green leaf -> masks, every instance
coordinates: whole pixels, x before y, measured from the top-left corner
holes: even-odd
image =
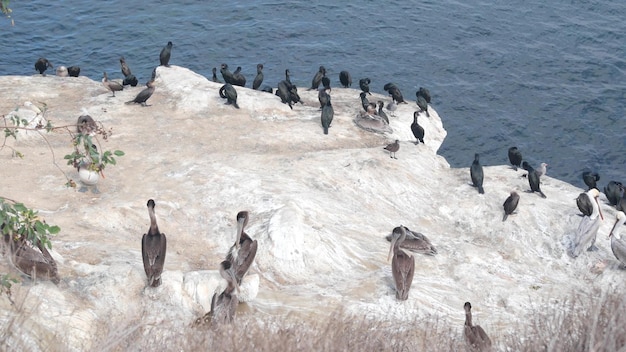
[[[48,230],[51,235],[55,235],[59,233],[61,229],[60,228],[59,226],[54,225],[49,227]]]
[[[117,156],[123,156],[126,154],[123,151],[119,150],[115,150],[114,153]]]

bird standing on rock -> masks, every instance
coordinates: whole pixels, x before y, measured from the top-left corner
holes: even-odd
[[[139,93],[137,95],[134,99],[125,103],[126,104],[133,104],[137,103],[142,105],[143,107],[148,106],[146,103],[149,98],[151,97],[155,90],[155,82],[156,81],[152,80],[146,83],[147,88],[144,89]]]
[[[411,129],[413,134],[416,138],[416,142],[415,143],[416,145],[420,143],[425,143],[424,140],[425,132],[423,127],[418,124],[417,120],[419,115],[419,111],[415,111],[414,114],[414,119],[412,124],[411,125]]]
[[[36,62],[34,66],[37,71],[39,71],[40,74],[44,75],[44,73],[47,69],[48,68],[53,68],[53,65],[45,58],[39,58]]]
[[[243,87],[245,87],[246,79],[244,75],[241,72],[242,68],[239,65],[236,70],[233,72],[232,76],[232,80],[231,84]]]
[[[395,155],[397,151],[398,151],[400,146],[399,144],[399,140],[396,139],[394,143],[388,144],[388,145],[384,147],[384,149],[389,151],[390,153],[390,158],[392,158],[397,159],[397,157]]]
[[[253,82],[252,88],[255,90],[258,90],[262,83],[263,82],[264,76],[262,71],[264,67],[263,64],[257,64],[257,74]]]
[[[237,93],[233,85],[227,83],[227,84],[223,85],[219,90],[219,94],[221,98],[227,99],[227,103],[225,104],[232,104],[235,108],[239,109],[239,107],[237,103]]]
[[[318,71],[313,77],[311,86],[308,90],[317,90],[322,81],[322,79],[326,74],[326,70],[324,66],[320,66]]]
[[[502,221],[504,221],[507,219],[508,215],[511,215],[516,209],[518,205],[520,197],[515,191],[511,191],[509,197],[504,201],[503,206],[505,213]]]
[[[510,163],[513,167],[516,172],[518,167],[521,167],[522,159],[522,155],[520,151],[519,151],[517,147],[513,146],[508,149],[508,156]]]
[[[106,72],[104,72],[102,82],[105,87],[106,88],[113,93],[112,97],[115,97],[115,92],[118,91],[122,91],[123,89],[123,85],[117,82],[108,80],[108,77]]]
[[[160,65],[163,66],[169,67],[169,62],[171,55],[171,50],[173,45],[171,41],[169,41],[165,47],[161,50],[160,55]]]
[[[531,190],[530,192],[538,192],[542,198],[546,198],[546,195],[541,191],[540,186],[540,177],[538,173],[528,162],[524,161],[522,164],[523,168],[528,171],[527,175],[529,183]]]
[[[212,76],[211,81],[217,83],[221,83],[221,82],[218,78],[216,74],[217,70],[216,67],[213,67],[212,70]]]
[[[479,161],[479,154],[476,152],[474,160],[470,168],[470,174],[473,186],[478,188],[478,191],[480,194],[484,194],[483,183],[484,175],[482,166]]]
[[[465,302],[464,307],[466,318],[464,326],[464,335],[466,343],[469,345],[470,349],[477,351],[482,351],[489,350],[492,344],[490,339],[484,330],[480,325],[473,325],[472,320],[471,306],[470,302]]]
[[[334,111],[331,102],[331,96],[327,94],[327,99],[325,105],[322,109],[321,116],[321,121],[323,128],[324,134],[328,134],[328,130],[331,125],[334,115]]]
[[[389,120],[388,117],[384,111],[383,112],[384,102],[382,101],[378,101],[378,109],[377,114],[388,124],[389,124]]]
[[[148,286],[157,287],[161,285],[161,275],[163,270],[166,253],[167,242],[165,234],[160,232],[158,227],[154,209],[155,207],[155,203],[153,199],[149,199],[147,203],[148,211],[149,211],[150,223],[149,231],[142,236],[142,254],[144,267],[148,280]]]
[[[339,76],[340,82],[344,88],[347,88],[351,87],[352,81],[352,80],[351,76],[349,72],[344,70],[345,71],[341,71]]]
[[[369,84],[371,83],[371,80],[368,78],[364,78],[359,80],[359,86],[362,91],[371,95]]]

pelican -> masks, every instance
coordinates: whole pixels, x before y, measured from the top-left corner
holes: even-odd
[[[123,89],[123,85],[115,81],[110,81],[109,82],[108,77],[106,72],[104,72],[102,82],[105,87],[106,88],[113,93],[113,97],[115,97],[115,92],[118,91],[122,91]]]
[[[9,260],[19,271],[33,279],[49,278],[54,284],[58,284],[60,281],[58,274],[56,263],[53,258],[47,250],[39,241],[37,247],[39,251],[27,244],[26,240],[12,240],[11,235],[5,233],[4,238],[5,245],[10,249]],[[0,228],[4,228],[4,223]]]
[[[593,188],[588,191],[583,193],[582,193],[576,198],[576,202],[579,209],[584,216],[592,217],[594,209],[598,211],[601,218],[603,221],[603,215],[599,206],[599,202],[598,200],[600,193],[597,188]],[[597,213],[594,218],[599,215]]]
[[[230,323],[234,321],[237,306],[239,302],[237,295],[239,288],[235,275],[234,269],[230,261],[226,260],[220,264],[220,275],[226,280],[228,284],[225,290],[219,294],[215,291],[211,303],[211,310],[208,314],[210,315],[212,323],[222,324],[223,323]]]
[[[626,241],[623,239],[621,239],[621,226],[625,223],[626,219],[626,215],[623,211],[619,211],[616,215],[616,220],[614,225],[608,237],[611,239],[611,248],[615,256],[621,263],[620,267],[626,268]]]
[[[215,292],[212,298],[210,311],[202,317],[197,319],[194,324],[196,326],[203,324],[222,324],[233,323],[239,301],[237,294],[238,294],[240,289],[237,283],[231,262],[227,260],[221,262],[219,271],[221,276],[227,281],[227,286],[221,293]]]
[[[166,237],[164,233],[160,233],[158,228],[154,210],[155,206],[154,200],[150,199],[147,204],[151,224],[148,233],[144,234],[142,240],[142,254],[144,267],[148,280],[149,286],[156,287],[160,286],[161,282],[161,274],[163,269],[166,253]]]
[[[406,233],[406,238],[400,245],[401,248],[407,249],[413,252],[429,255],[433,255],[437,254],[437,250],[430,241],[425,235],[421,233],[415,232],[411,230],[405,226],[403,226]],[[392,241],[393,234],[389,234],[386,238],[388,241]]]
[[[472,319],[471,306],[470,302],[465,302],[464,307],[466,318],[464,328],[464,333],[465,339],[468,344],[472,350],[480,351],[487,350],[491,348],[491,341],[481,326],[472,324]]]
[[[407,236],[405,228],[402,225],[393,229],[390,249],[387,260],[392,259],[391,268],[394,280],[396,291],[396,298],[400,300],[407,300],[414,274],[415,263],[414,258],[410,253],[401,248],[401,245],[405,240]]]
[[[577,204],[584,204],[584,208],[591,207],[591,211],[588,215],[581,209],[584,215],[573,237],[573,241],[567,251],[568,255],[575,258],[580,254],[584,245],[590,241],[591,241],[591,245],[587,248],[587,251],[594,251],[598,249],[594,244],[601,220],[603,220],[603,216],[598,202],[599,192],[596,188],[592,188],[592,189],[580,195],[577,199]]]
[[[232,263],[233,270],[237,284],[241,284],[243,278],[249,269],[253,262],[257,251],[257,241],[250,238],[248,234],[246,234],[244,230],[248,222],[248,211],[240,211],[237,215],[237,231],[235,243],[231,247],[226,257],[226,261]]]

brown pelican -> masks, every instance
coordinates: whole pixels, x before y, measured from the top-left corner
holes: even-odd
[[[9,234],[4,234],[4,240],[5,244],[9,249],[11,253],[8,257],[12,263],[19,271],[33,279],[49,278],[53,283],[58,284],[60,281],[58,274],[56,263],[44,245],[42,245],[39,241],[37,247],[39,251],[32,247],[24,240],[14,241]],[[4,223],[0,228],[4,228]]]
[[[403,227],[406,233],[406,237],[404,241],[400,244],[400,247],[418,253],[429,255],[433,255],[437,254],[437,251],[428,238],[424,234],[417,232],[415,232],[404,226]],[[393,234],[390,234],[386,236],[387,241],[391,241],[393,237]]]
[[[387,145],[387,146],[384,147],[384,149],[389,151],[390,153],[390,158],[398,159],[395,156],[396,153],[399,149],[399,140],[395,140],[395,142]]]
[[[505,213],[502,221],[504,221],[507,219],[508,215],[510,215],[514,212],[518,205],[520,197],[519,196],[515,191],[511,191],[510,196],[504,201],[503,206]]]
[[[150,199],[147,203],[150,219],[150,227],[148,233],[144,234],[142,240],[142,254],[144,267],[148,280],[148,286],[157,287],[161,284],[161,274],[163,269],[166,253],[166,237],[164,233],[159,232],[159,231],[154,210],[155,206],[154,200]]]
[[[123,85],[117,82],[108,80],[108,77],[106,72],[104,72],[102,82],[105,87],[106,88],[113,93],[113,97],[115,96],[115,92],[118,91],[122,91],[123,89]]]
[[[237,215],[237,231],[235,243],[231,247],[226,257],[226,261],[232,263],[233,270],[237,284],[241,284],[243,278],[249,269],[253,262],[257,251],[257,241],[250,238],[248,234],[246,234],[244,230],[248,222],[248,211],[240,211]]]
[[[470,349],[478,351],[487,350],[491,348],[491,341],[481,326],[472,324],[472,319],[471,306],[470,302],[465,302],[464,307],[466,318],[464,328],[464,336],[467,343],[470,347]]]
[[[391,268],[396,290],[396,298],[400,300],[407,300],[414,274],[415,263],[414,258],[410,253],[401,248],[401,245],[405,240],[407,236],[405,228],[402,225],[393,229],[390,249],[387,260],[392,259]]]
[[[85,114],[85,115],[80,115],[77,121],[77,132],[82,134],[85,135],[89,135],[93,133],[95,134],[96,131],[98,127],[96,123],[91,116]]]
[[[615,256],[621,263],[620,267],[625,268],[626,266],[626,241],[620,237],[622,226],[626,220],[626,214],[622,211],[618,211],[616,215],[616,220],[614,225],[608,237],[611,239],[611,248]]]
[[[583,247],[591,240],[591,244],[587,249],[587,251],[594,251],[598,248],[594,245],[597,233],[600,226],[600,221],[604,219],[598,202],[599,192],[596,188],[594,188],[581,195],[577,198],[577,204],[584,204],[578,208],[590,208],[591,212],[587,215],[583,211],[584,215],[568,247],[567,252],[571,257],[576,258],[581,252]]]
[[[227,282],[227,287],[221,293],[215,292],[212,298],[210,311],[203,316],[203,317],[196,320],[194,325],[198,326],[204,323],[213,325],[233,323],[239,301],[237,294],[239,291],[232,265],[227,259],[220,264],[220,274]]]

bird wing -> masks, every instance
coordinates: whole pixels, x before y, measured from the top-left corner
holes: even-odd
[[[166,237],[164,233],[161,233],[159,237],[160,237],[159,241],[160,245],[158,248],[155,248],[155,256],[153,260],[154,261],[153,268],[154,272],[157,276],[161,274],[163,270],[166,253],[166,249],[167,245]]]
[[[246,234],[247,240],[241,243],[241,247],[239,250],[239,255],[237,256],[234,270],[236,279],[239,284],[249,269],[253,262],[256,255],[258,244],[256,240],[252,241]]]
[[[149,248],[148,247],[148,234],[144,234],[142,238],[142,255],[144,267],[145,272],[149,279],[152,275],[152,268],[150,264],[150,261],[148,253]]]
[[[616,236],[611,236],[611,247],[612,251],[617,259],[623,264],[626,265],[626,242],[623,238],[621,239],[617,239]]]

